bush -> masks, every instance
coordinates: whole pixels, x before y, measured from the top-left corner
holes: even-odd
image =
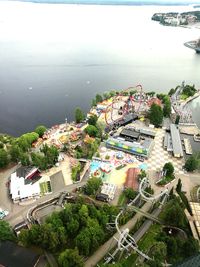
[[[185,163],[184,167],[188,172],[192,172],[198,168],[198,160],[193,156],[192,156],[188,158]]]

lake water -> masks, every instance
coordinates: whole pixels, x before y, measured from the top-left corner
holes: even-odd
[[[150,19],[154,12],[179,11],[191,10],[191,7],[135,6],[95,6],[43,4],[12,2],[0,2],[0,132],[6,132],[14,135],[18,135],[24,132],[33,130],[36,125],[41,124],[48,126],[63,122],[66,118],[73,121],[74,109],[78,106],[87,111],[90,106],[91,100],[97,93],[102,93],[111,89],[122,89],[139,84],[147,91],[165,92],[179,84],[184,80],[188,83],[196,84],[197,88],[200,88],[200,55],[182,45],[186,41],[197,39],[200,35],[200,29],[193,29],[162,26]]]

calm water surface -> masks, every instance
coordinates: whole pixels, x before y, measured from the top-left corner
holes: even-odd
[[[140,7],[130,6],[102,6],[58,5],[11,2],[0,2],[0,132],[6,132],[14,135],[18,135],[24,132],[33,130],[35,126],[42,123],[48,126],[63,122],[67,116],[68,120],[73,120],[73,111],[78,105],[86,111],[90,106],[91,99],[95,96],[97,92],[102,93],[111,89],[121,89],[138,84],[142,84],[145,90],[152,90],[165,92],[183,81],[194,84],[200,89],[200,55],[182,45],[186,41],[200,37],[200,29],[193,29],[170,27],[164,27],[150,20],[154,12],[179,11],[184,11],[192,8],[180,7],[170,7],[146,6]]]

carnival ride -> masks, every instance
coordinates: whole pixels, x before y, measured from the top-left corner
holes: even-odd
[[[159,194],[154,196],[145,191],[145,188],[149,186],[149,182],[148,178],[144,177],[140,183],[139,188],[139,192],[141,196],[145,201],[149,201],[153,202],[158,200],[161,199],[165,194],[167,197],[168,190],[167,188]]]
[[[105,264],[106,264],[110,263],[115,257],[118,252],[123,252],[125,251],[129,253],[131,249],[132,250],[136,251],[139,255],[148,260],[152,259],[146,254],[139,249],[135,240],[129,233],[129,229],[127,228],[123,230],[120,229],[118,221],[120,216],[123,215],[123,214],[126,209],[126,208],[123,208],[116,217],[115,219],[115,223],[110,224],[111,227],[115,226],[119,235],[119,238],[114,237],[114,238],[117,242],[117,247],[114,251],[113,253],[109,253],[107,259],[106,257]],[[146,192],[145,190],[149,185],[149,181],[145,176],[140,183],[139,190],[139,194],[135,197],[138,198],[138,195],[143,199],[148,202],[151,201],[149,202],[157,201],[163,197],[161,204],[162,205],[163,205],[168,195],[168,189],[166,189],[160,193],[154,196],[153,195]],[[160,221],[154,216],[150,214],[140,210],[140,209],[134,206],[131,205],[135,202],[135,198],[133,201],[128,204],[127,209],[132,208],[135,212],[139,212],[143,214],[146,217],[152,220],[160,223]]]
[[[105,121],[107,125],[107,126],[112,125],[118,122],[123,119],[126,115],[133,112],[138,113],[141,105],[144,100],[143,94],[143,90],[142,85],[139,84],[134,87],[129,87],[129,88],[122,91],[120,93],[113,97],[111,104],[108,105],[105,111]],[[136,91],[134,95],[132,95],[128,94],[132,91]],[[135,111],[135,107],[134,103],[138,103],[138,107]]]

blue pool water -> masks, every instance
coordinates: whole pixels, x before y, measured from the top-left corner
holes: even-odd
[[[147,170],[147,166],[148,167],[146,163],[141,163],[143,164],[139,165],[139,168],[143,170]]]
[[[100,162],[96,161],[92,161],[90,166],[90,170],[92,173],[96,171],[96,170],[100,168],[101,162],[99,161]]]

